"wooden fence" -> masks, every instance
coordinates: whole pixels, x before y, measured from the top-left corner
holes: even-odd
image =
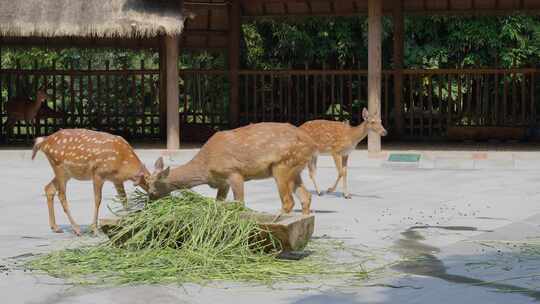
[[[63,118],[43,118],[39,120],[35,131],[36,135],[43,135],[50,134],[61,128],[91,128],[121,135],[129,139],[138,139],[153,140],[161,138],[159,104],[159,70],[144,69],[144,62],[141,62],[141,69],[132,69],[112,70],[108,68],[101,70],[94,70],[89,63],[88,68],[83,70],[70,69],[66,70],[57,70],[54,66],[49,69],[0,69],[0,118],[2,125],[0,130],[3,142],[29,141],[33,136],[27,133],[32,132],[25,122],[18,122],[12,130],[6,130],[4,125],[7,115],[5,108],[5,102],[17,96],[34,99],[37,89],[43,87],[47,88],[48,98],[45,106],[52,110],[63,114]]]
[[[94,70],[89,63],[87,69],[60,70],[53,67],[46,69],[0,69],[0,131],[2,142],[6,142],[8,131],[12,132],[10,142],[31,140],[26,123],[20,122],[11,130],[5,130],[4,125],[6,120],[5,103],[14,96],[27,96],[32,99],[40,86],[47,86],[49,96],[46,104],[51,110],[65,113],[63,118],[40,119],[36,134],[49,134],[61,128],[88,128],[101,130],[124,136],[130,140],[160,140],[164,136],[160,121],[163,111],[159,103],[159,69],[146,69],[143,61],[139,69],[106,69]],[[534,127],[540,123],[538,112],[540,100],[540,71],[533,69],[476,69],[472,70],[402,70],[403,82],[401,106],[405,139],[427,139],[446,138],[449,126],[507,126]],[[289,122],[298,125],[308,120],[320,118],[336,120],[347,120],[354,124],[360,123],[360,112],[367,104],[367,70],[277,70],[263,71],[241,70],[240,74],[240,124],[246,124],[265,121]],[[179,70],[181,136],[184,141],[205,140],[218,130],[230,128],[228,70]],[[381,114],[384,126],[391,132],[395,129],[394,71],[383,71]]]
[[[540,88],[537,71],[533,69],[470,69],[466,70],[404,70],[402,110],[407,136],[413,138],[445,138],[449,126],[462,126],[481,127],[488,126],[521,127],[533,126],[537,124],[538,92]]]
[[[180,70],[180,111],[183,117],[182,121],[189,123],[202,124],[211,126],[228,127],[229,123],[229,111],[228,107],[229,101],[228,72],[223,70]]]
[[[357,124],[361,121],[360,114],[363,107],[367,107],[367,70],[280,70],[278,71],[240,71],[240,84],[241,108],[240,118],[242,123],[269,121],[289,122],[298,125],[306,121],[314,119],[349,120],[352,124]],[[383,120],[383,124],[391,128],[393,117],[392,113],[393,101],[393,80],[392,73],[384,71],[382,81],[381,115]]]

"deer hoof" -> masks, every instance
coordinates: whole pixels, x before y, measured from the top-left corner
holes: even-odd
[[[352,195],[350,194],[344,194],[344,198],[347,199],[351,199],[352,197]]]
[[[51,230],[55,233],[62,233],[64,232],[63,229],[59,228],[61,227],[55,226],[50,228],[52,229]]]
[[[98,227],[96,225],[92,224],[91,227],[91,231],[92,229],[93,236],[97,237],[98,235]]]
[[[79,227],[73,227],[73,231],[75,235],[80,236],[81,236],[81,231]]]

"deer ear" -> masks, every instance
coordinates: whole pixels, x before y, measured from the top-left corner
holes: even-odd
[[[367,109],[365,108],[363,108],[362,112],[362,116],[363,120],[367,120],[369,116],[369,113]]]
[[[167,167],[167,168],[159,173],[157,177],[159,178],[157,179],[164,179],[168,177],[170,173],[170,167]]]
[[[156,171],[160,171],[163,170],[164,166],[164,164],[163,157],[159,157],[156,161],[154,165],[154,167]]]

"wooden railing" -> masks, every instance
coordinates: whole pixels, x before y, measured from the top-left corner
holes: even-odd
[[[161,138],[159,103],[159,70],[144,69],[144,62],[140,69],[110,70],[111,69],[94,70],[89,66],[87,70],[28,69],[0,69],[0,132],[3,142],[28,141],[30,129],[25,122],[18,122],[12,130],[6,130],[3,125],[6,119],[5,104],[9,99],[15,96],[26,96],[33,99],[38,88],[44,86],[48,89],[48,95],[47,106],[51,109],[65,114],[63,119],[54,118],[42,119],[38,122],[36,130],[37,135],[48,135],[61,128],[88,128],[97,129],[121,135],[129,139],[157,139]],[[7,139],[9,131],[11,135]]]
[[[180,110],[184,121],[192,123],[214,125],[228,125],[228,101],[229,97],[228,84],[228,72],[224,70],[185,70],[180,70]]]
[[[336,120],[347,120],[354,124],[360,123],[360,113],[363,107],[367,107],[367,70],[291,70],[257,71],[244,70],[240,72],[240,94],[241,98],[240,111],[240,118],[242,123],[269,121],[289,122],[298,125],[306,121],[320,118]],[[392,72],[383,72],[381,115],[385,124],[391,126],[392,97]]]
[[[206,140],[217,131],[229,128],[229,89],[228,72],[225,70],[191,70],[183,69],[179,71],[180,81],[180,119],[182,131],[180,132],[182,141],[202,141]]]
[[[402,110],[406,134],[413,138],[426,138],[445,137],[449,126],[529,126],[537,123],[537,93],[539,80],[534,69],[467,69],[463,70],[403,70],[404,80]]]
[[[0,69],[0,132],[2,141],[6,139],[4,124],[6,119],[5,104],[12,96],[27,95],[33,99],[38,86],[46,85],[50,96],[47,104],[51,109],[67,113],[64,119],[42,119],[38,125],[38,135],[49,134],[60,128],[76,127],[97,129],[125,136],[129,139],[160,139],[165,131],[160,124],[161,112],[159,102],[159,70],[145,69],[143,63],[140,69],[132,70],[90,69],[71,70],[43,69]],[[540,71],[533,69],[475,69],[471,70],[402,70],[403,82],[401,108],[405,137],[413,139],[445,138],[450,126],[536,126],[540,121],[538,110],[540,103]],[[360,123],[360,110],[367,105],[367,70],[279,70],[263,71],[241,70],[240,74],[240,124],[268,121],[289,122],[298,125],[308,120],[320,118],[350,121],[352,125]],[[228,70],[179,70],[180,114],[183,140],[204,140],[216,131],[230,127]],[[382,81],[381,115],[385,126],[392,132],[395,128],[394,89],[394,71],[384,71]],[[19,122],[13,129],[12,141],[25,141],[28,128],[24,122]]]

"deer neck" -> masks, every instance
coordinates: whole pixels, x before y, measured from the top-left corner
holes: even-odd
[[[30,108],[31,106],[32,112],[37,113],[41,107],[42,104],[44,100],[42,99],[36,98],[36,100],[31,102]]]
[[[352,130],[352,135],[353,141],[358,142],[362,141],[368,134],[367,122],[363,121],[360,125],[351,128]]]
[[[194,159],[189,162],[181,166],[171,170],[170,174],[167,179],[167,182],[172,186],[177,189],[188,188],[192,188],[200,185],[207,184],[209,178],[208,169],[205,163],[201,160],[197,159]]]

